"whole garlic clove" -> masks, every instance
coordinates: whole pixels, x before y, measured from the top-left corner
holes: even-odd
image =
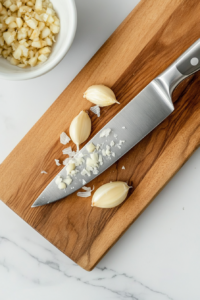
[[[105,208],[111,208],[115,207],[119,205],[126,199],[128,192],[130,188],[125,182],[115,181],[117,182],[112,182],[105,184],[96,190],[96,191],[93,196],[92,201],[92,206],[96,207]]]
[[[103,85],[93,85],[87,89],[83,96],[85,98],[89,101],[101,107],[103,107],[111,105],[115,103],[121,104],[116,100],[116,97],[114,93],[110,88]]]
[[[70,136],[72,140],[77,146],[78,149],[79,147],[79,145],[86,141],[89,136],[91,132],[91,120],[87,113],[85,111],[81,111],[78,116],[75,117],[71,123],[69,130]]]

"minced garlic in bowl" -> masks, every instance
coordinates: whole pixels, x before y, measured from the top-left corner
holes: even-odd
[[[60,21],[56,14],[52,4],[49,0],[0,0],[0,55],[6,59],[12,64],[22,68],[33,67],[46,61],[51,51],[52,46],[55,41],[55,35],[59,33],[60,29]]]
[[[55,67],[64,57],[70,48],[75,36],[77,25],[77,16],[75,2],[74,0],[4,0],[0,0],[0,73],[0,79],[9,80],[25,80],[37,77],[46,73]]]

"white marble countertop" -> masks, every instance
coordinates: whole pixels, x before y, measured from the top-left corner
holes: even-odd
[[[43,299],[54,300],[72,300],[85,299],[90,300],[115,299],[154,300],[200,300],[200,230],[200,149],[196,152],[153,202],[102,260],[92,272],[88,273],[75,264],[30,227],[0,201],[0,300],[39,300]],[[89,0],[76,0],[78,12],[78,31],[72,47],[63,61],[51,72],[40,78],[24,82],[8,82],[0,80],[0,163],[5,158],[54,101],[109,36],[140,0],[103,0],[99,1]]]

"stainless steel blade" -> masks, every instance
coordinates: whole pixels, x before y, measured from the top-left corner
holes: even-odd
[[[103,146],[104,150],[108,144],[109,145],[112,140],[116,143],[112,150],[115,154],[115,157],[103,157],[103,165],[99,165],[98,174],[91,174],[90,178],[86,175],[82,176],[80,172],[74,177],[71,185],[64,190],[59,190],[54,178],[50,183],[36,200],[32,207],[40,206],[60,200],[80,189],[83,185],[83,179],[88,183],[108,168],[140,141],[169,115],[174,109],[170,96],[159,82],[156,78],[145,88],[127,105],[96,135],[88,142],[96,145],[104,143]],[[100,133],[108,127],[112,130],[108,137],[101,138]],[[65,178],[67,174],[65,168],[57,175]],[[85,155],[89,156],[86,146],[80,151]],[[84,164],[77,168],[81,171],[86,166]],[[126,141],[120,146],[119,145],[120,140]]]

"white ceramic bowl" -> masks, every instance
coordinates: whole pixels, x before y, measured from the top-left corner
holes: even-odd
[[[55,67],[63,58],[66,54],[70,47],[73,41],[76,32],[77,22],[77,17],[76,8],[74,0],[51,0],[52,3],[59,17],[61,26],[60,27],[60,31],[56,38],[56,42],[52,48],[52,52],[49,57],[47,61],[39,66],[22,69],[16,66],[11,65],[6,59],[0,57],[0,78],[8,80],[24,80],[34,78],[42,75],[46,73]]]

